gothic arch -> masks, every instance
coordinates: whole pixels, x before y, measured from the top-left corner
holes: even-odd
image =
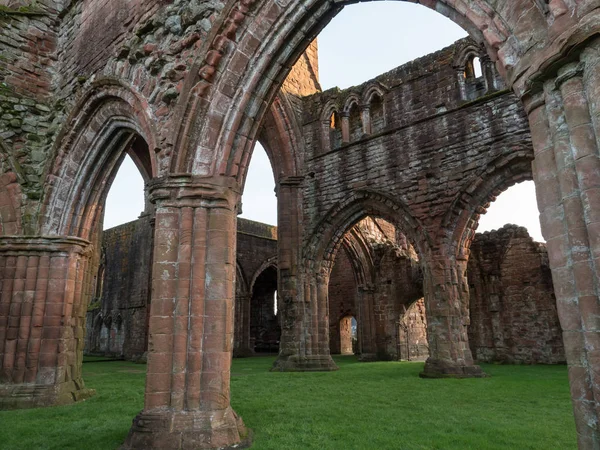
[[[264,261],[254,274],[249,285],[249,291],[250,295],[253,292],[256,281],[261,274],[266,270],[270,268],[277,270],[277,256],[273,256]]]
[[[349,256],[349,259],[352,265],[355,278],[357,285],[372,285],[375,277],[373,259],[369,246],[365,241],[364,236],[353,227],[344,237],[342,244],[344,249]]]
[[[246,295],[250,292],[248,287],[249,285],[246,277],[239,261],[236,258],[236,280],[235,284],[236,294]]]
[[[121,82],[110,79],[103,79],[94,83],[76,105],[59,136],[50,167],[46,176],[47,189],[43,203],[41,221],[42,234],[76,236],[88,239],[101,211],[109,187],[126,152],[130,154],[146,181],[156,176],[156,164],[153,150],[156,145],[152,121],[144,100]]]
[[[373,100],[374,96],[378,96],[379,98],[383,99],[386,91],[380,83],[372,83],[366,87],[362,96],[362,104],[369,107]]]
[[[302,165],[299,159],[301,154],[299,140],[302,134],[291,106],[284,94],[280,93],[275,99],[266,114],[262,126],[258,139],[263,146],[270,160],[273,171],[276,184],[282,177],[293,176],[297,174],[298,168]],[[247,164],[243,166],[247,169]],[[250,154],[245,157],[249,158]]]
[[[344,201],[331,208],[314,230],[309,241],[304,250],[303,259],[319,265],[324,264],[330,269],[336,253],[343,241],[344,236],[358,221],[367,216],[380,217],[397,226],[404,233],[420,255],[428,254],[431,247],[431,241],[426,230],[411,214],[407,207],[389,198],[385,194],[365,190],[353,193]],[[312,269],[319,271],[320,267],[316,266]]]
[[[359,96],[355,93],[348,95],[348,97],[344,103],[344,107],[342,111],[345,114],[349,114],[353,106],[359,107],[360,109],[361,102]]]
[[[460,259],[467,259],[470,245],[478,225],[480,215],[485,213],[490,203],[501,193],[513,185],[528,180],[532,180],[532,170],[531,165],[533,158],[533,151],[522,150],[500,158],[490,165],[493,169],[483,170],[468,183],[455,199],[444,219],[442,230],[444,234],[443,241],[450,252]]]
[[[192,71],[195,81],[188,80],[188,85],[192,85],[187,105],[182,106],[181,146],[182,152],[172,169],[177,172],[189,172],[201,175],[226,175],[242,181],[244,174],[244,156],[252,146],[264,115],[293,62],[333,16],[344,7],[343,3],[334,3],[321,0],[282,0],[278,2],[245,0],[237,4],[232,1],[224,11],[222,24],[216,27],[211,42],[207,43],[205,49],[207,56],[199,65],[199,71]],[[427,6],[445,15],[468,31],[474,39],[485,44],[492,60],[497,61],[502,73],[512,76],[512,71],[523,51],[520,34],[525,23],[539,25],[541,32],[545,32],[546,22],[541,12],[526,2],[492,7],[486,0],[471,0],[467,3],[454,0],[426,1]],[[208,113],[208,107],[217,103],[222,114]],[[233,68],[249,66],[254,68],[242,74]],[[247,33],[237,33],[243,26],[247,27]],[[251,22],[246,19],[251,16],[256,19]],[[234,93],[230,86],[236,86]]]

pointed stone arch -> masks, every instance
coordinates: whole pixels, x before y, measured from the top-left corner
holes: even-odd
[[[108,189],[125,154],[129,152],[146,182],[155,177],[157,168],[153,150],[156,146],[155,132],[151,124],[152,119],[145,101],[134,91],[118,80],[102,79],[93,83],[74,108],[59,136],[46,178],[47,189],[45,193],[40,220],[41,234],[75,236],[89,239],[101,212]]]
[[[448,253],[459,259],[468,259],[469,248],[476,231],[480,215],[485,213],[490,203],[501,193],[513,185],[533,178],[531,165],[533,160],[533,151],[522,150],[500,158],[490,164],[488,169],[482,169],[458,195],[445,216],[442,227],[444,246],[448,248]]]
[[[252,146],[266,110],[273,100],[291,65],[332,17],[345,6],[346,2],[327,2],[320,0],[291,0],[280,3],[247,0],[239,3],[231,1],[224,10],[222,23],[214,28],[214,33],[204,47],[206,58],[198,62],[198,71],[194,70],[187,84],[190,88],[187,104],[181,106],[182,124],[178,146],[181,150],[172,167],[173,172],[190,172],[201,175],[224,175],[243,180],[245,157]],[[515,5],[493,4],[485,0],[471,0],[467,2],[452,0],[434,0],[423,4],[447,17],[467,30],[476,41],[484,44],[491,59],[497,62],[501,72],[507,79],[512,80],[515,66],[519,64],[521,55],[532,48],[529,42],[532,23],[536,26],[536,40],[545,39],[547,25],[542,13],[527,2],[520,2]],[[250,65],[254,70],[245,72],[238,69]],[[210,109],[210,105],[219,105],[218,110]],[[256,18],[250,24],[248,17]]]
[[[419,254],[427,254],[430,250],[432,241],[426,230],[410,212],[409,208],[401,203],[388,197],[383,193],[367,190],[361,190],[353,193],[344,200],[340,202],[329,211],[311,233],[311,238],[305,247],[303,257],[305,261],[324,262],[329,265],[334,259],[336,253],[343,241],[343,237],[348,230],[361,219],[367,216],[380,217],[397,226],[407,237]]]

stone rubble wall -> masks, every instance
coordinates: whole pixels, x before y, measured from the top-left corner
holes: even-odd
[[[95,281],[96,289],[87,313],[86,322],[86,342],[85,351],[89,354],[100,354],[123,357],[129,360],[139,359],[147,350],[147,330],[151,280],[150,276],[152,259],[153,237],[153,223],[148,215],[137,220],[107,230],[103,233],[101,246],[102,252],[98,277]]]
[[[474,357],[481,362],[532,363],[555,364],[565,362],[564,349],[546,248],[544,244],[534,242],[525,228],[506,224],[502,229],[477,235],[472,244],[468,268],[468,275],[470,291],[470,314],[469,341]]]

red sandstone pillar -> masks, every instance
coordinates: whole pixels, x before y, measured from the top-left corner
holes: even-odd
[[[429,345],[429,355],[421,376],[427,378],[435,378],[452,377],[456,378],[477,377],[482,377],[486,374],[474,363],[468,341],[467,328],[469,324],[469,293],[466,272],[467,261],[459,261],[454,258],[442,254],[424,259],[424,288],[427,322],[427,333]]]
[[[377,352],[375,326],[373,314],[374,308],[375,287],[368,285],[358,286],[358,296],[357,301],[358,315],[357,319],[358,335],[358,343],[360,352],[359,359],[362,361],[373,361],[377,359]]]
[[[599,413],[600,385],[599,371],[600,367],[600,279],[599,275],[600,251],[600,112],[598,105],[600,90],[600,40],[581,53],[580,60],[565,65],[544,83],[543,90],[528,93],[524,100],[529,117],[535,154],[533,166],[542,231],[546,240],[569,371],[573,406],[580,449],[600,449]]]
[[[236,227],[236,207],[239,195],[235,182],[224,177],[200,178],[189,176],[179,176],[154,181],[149,185],[150,197],[156,206],[152,297],[151,301],[147,376],[144,410],[135,418],[124,448],[137,449],[189,449],[226,448],[243,443],[248,439],[248,433],[241,420],[230,407],[230,368],[232,355]]]
[[[278,207],[278,296],[280,300],[281,334],[279,355],[273,366],[273,371],[321,371],[336,370],[337,368],[330,355],[329,348],[329,337],[327,290],[327,283],[318,282],[316,274],[309,277],[311,270],[305,270],[302,274],[300,268],[300,246],[302,232],[301,203],[300,197],[302,181],[302,177],[289,177],[280,181],[277,189]]]
[[[93,391],[85,389],[81,374],[84,339],[84,321],[88,300],[86,287],[90,242],[76,238],[50,237],[0,237],[0,409],[10,409],[60,405],[74,402],[92,395]]]

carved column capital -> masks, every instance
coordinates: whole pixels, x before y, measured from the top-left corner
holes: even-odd
[[[240,186],[234,178],[221,176],[209,177],[204,177],[187,174],[178,174],[152,180],[148,183],[149,201],[157,206],[178,207],[184,206],[227,209],[232,211],[236,208],[241,192]]]
[[[89,241],[78,237],[62,236],[2,236],[0,239],[0,253],[5,255],[16,254],[55,253],[72,253],[86,255],[91,251],[93,247]]]

